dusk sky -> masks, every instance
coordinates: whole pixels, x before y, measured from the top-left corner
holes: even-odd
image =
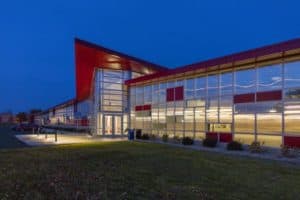
[[[2,1],[0,7],[0,43],[0,112],[10,110],[17,112],[37,108],[45,109],[49,107],[75,97],[74,37],[76,37],[162,65],[172,68],[228,54],[282,41],[300,37],[300,1],[278,0],[261,1],[257,0],[246,1],[232,0],[221,1],[181,0],[153,0],[149,1],[137,0],[106,0],[64,1],[60,0],[42,1]]]

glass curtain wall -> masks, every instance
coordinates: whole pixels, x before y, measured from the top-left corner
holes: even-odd
[[[129,111],[128,106],[128,96],[127,88],[124,84],[124,81],[131,78],[131,74],[129,71],[113,70],[100,69],[96,71],[95,78],[95,86],[94,90],[95,94],[94,99],[95,101],[94,106],[96,122],[96,133],[100,135],[105,134],[105,120],[109,119],[112,121],[110,129],[116,134],[123,134],[125,130],[128,126],[128,115]],[[134,113],[132,113],[132,119],[134,119]]]
[[[285,61],[285,63],[273,64],[252,65],[239,69],[231,70],[184,79],[158,83],[151,85],[135,87],[131,87],[130,92],[131,98],[136,100],[131,102],[131,127],[141,129],[145,132],[162,135],[167,133],[171,138],[175,135],[180,137],[189,136],[198,139],[205,137],[205,132],[234,133],[234,140],[239,140],[245,143],[250,143],[255,140],[264,141],[267,146],[280,146],[282,142],[282,135],[295,135],[300,136],[300,129],[297,125],[300,121],[300,61]],[[166,89],[181,86],[184,86],[184,100],[176,101],[166,101]],[[136,105],[144,105],[151,104],[151,116],[137,116],[134,109]],[[247,95],[254,94],[254,100],[242,103],[234,103],[234,97],[238,95]],[[280,94],[280,98],[276,98],[269,100],[269,93],[276,92]],[[260,99],[259,94],[265,94],[264,99]]]

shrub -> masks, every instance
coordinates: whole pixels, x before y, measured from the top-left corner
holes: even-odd
[[[194,140],[192,138],[188,137],[183,137],[182,140],[182,144],[185,145],[193,145],[194,144]]]
[[[141,139],[142,135],[142,131],[139,129],[137,129],[136,132],[136,139]]]
[[[242,151],[243,150],[243,146],[242,143],[241,143],[237,141],[232,141],[228,143],[227,146],[227,150],[237,150]]]
[[[281,145],[281,152],[282,156],[290,158],[294,158],[300,155],[300,149],[298,148],[291,147],[287,145]]]
[[[173,137],[173,141],[176,143],[180,143],[181,142],[181,138],[178,136],[174,135]]]
[[[156,135],[154,134],[149,134],[149,136],[151,140],[155,140],[156,139]]]
[[[166,134],[165,133],[162,137],[162,141],[164,142],[168,142],[168,135]]]
[[[218,142],[216,138],[206,138],[202,141],[202,145],[206,147],[216,147],[217,143]]]
[[[142,134],[141,139],[145,140],[149,140],[150,139],[149,135],[145,133],[146,134]]]
[[[252,153],[262,153],[266,151],[266,149],[264,147],[264,142],[255,141],[251,143],[249,147],[249,151]]]

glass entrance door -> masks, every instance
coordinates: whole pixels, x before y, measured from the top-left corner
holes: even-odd
[[[113,116],[109,115],[104,115],[104,130],[103,128],[104,132],[104,135],[112,135],[113,133]]]
[[[122,117],[119,115],[104,115],[103,120],[103,135],[121,135],[122,131],[122,126],[121,128],[122,122]]]
[[[114,134],[117,135],[121,135],[122,131],[121,124],[121,116],[114,116]]]

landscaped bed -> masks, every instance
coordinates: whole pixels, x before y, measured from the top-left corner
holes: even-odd
[[[111,143],[83,144],[23,149],[0,151],[0,199],[106,199],[139,199],[136,197],[144,197],[144,199],[298,199],[300,187],[300,171],[299,167],[271,161],[234,157],[218,154],[171,147],[166,145],[148,143],[128,142],[117,142]]]

